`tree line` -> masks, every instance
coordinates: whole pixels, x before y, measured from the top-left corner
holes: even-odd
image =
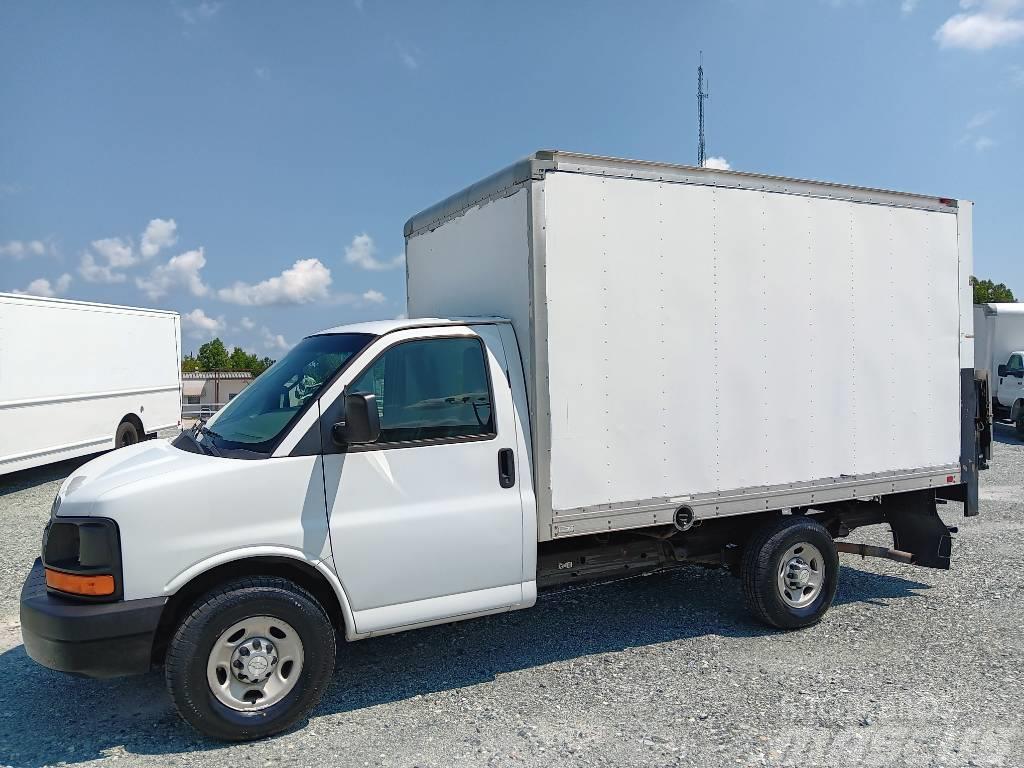
[[[255,377],[274,364],[275,360],[265,356],[261,358],[236,346],[230,353],[218,337],[202,345],[196,354],[188,353],[182,359],[182,372],[233,371],[248,371]]]
[[[996,284],[990,280],[984,280],[971,276],[970,281],[973,288],[973,300],[974,304],[994,303],[1010,303],[1015,302],[1013,291],[1003,283]]]

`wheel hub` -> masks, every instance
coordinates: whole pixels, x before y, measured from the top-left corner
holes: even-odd
[[[820,593],[825,581],[824,569],[825,565],[824,557],[819,549],[809,542],[798,542],[787,549],[779,560],[777,585],[780,597],[791,608],[804,608],[814,602]]]
[[[791,589],[800,590],[807,586],[810,576],[810,567],[806,561],[799,557],[794,557],[786,564],[786,583]]]
[[[278,661],[277,651],[268,638],[256,637],[239,644],[232,653],[230,666],[232,673],[238,681],[253,683],[261,683],[268,679]]]

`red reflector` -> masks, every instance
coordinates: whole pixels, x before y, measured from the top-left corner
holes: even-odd
[[[958,207],[958,204],[956,200],[948,198],[939,198],[939,203],[951,207]]]
[[[954,477],[953,475],[949,475],[948,477],[947,475],[946,482],[949,483],[953,483],[954,481]]]

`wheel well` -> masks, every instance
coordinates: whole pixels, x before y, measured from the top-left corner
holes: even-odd
[[[144,426],[139,416],[134,413],[128,413],[118,423],[118,427],[122,424],[126,422],[132,423],[137,429],[140,440],[145,439],[145,435]]]
[[[154,639],[152,658],[154,664],[162,663],[169,640],[180,622],[202,595],[228,581],[243,576],[274,576],[290,580],[313,595],[327,613],[338,634],[343,637],[345,633],[345,623],[343,613],[336,594],[327,579],[313,567],[292,557],[271,557],[248,558],[223,564],[199,575],[176,592],[165,606]]]

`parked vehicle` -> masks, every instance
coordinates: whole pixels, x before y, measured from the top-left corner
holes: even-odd
[[[993,412],[996,418],[1009,420],[1015,423],[1018,434],[1024,438],[1024,304],[1014,303],[992,303],[974,306],[975,340],[975,365],[978,370],[987,372],[989,378]]]
[[[15,294],[0,294],[0,474],[137,443],[161,429],[180,426],[180,326],[178,313]]]
[[[322,696],[335,664],[335,633],[351,640],[530,607],[544,588],[695,563],[726,567],[739,576],[754,616],[775,627],[797,629],[820,621],[836,592],[840,551],[866,553],[933,568],[949,568],[950,532],[936,513],[936,498],[962,500],[966,515],[978,514],[979,419],[974,386],[971,298],[971,203],[956,200],[559,152],[540,152],[409,219],[406,229],[408,319],[336,327],[307,337],[205,424],[174,439],[136,446],[97,458],[63,483],[21,603],[23,637],[30,656],[48,667],[99,677],[145,671],[161,663],[178,713],[201,732],[220,739],[250,739],[277,732],[302,719]],[[839,541],[860,525],[891,525],[895,550]]]

